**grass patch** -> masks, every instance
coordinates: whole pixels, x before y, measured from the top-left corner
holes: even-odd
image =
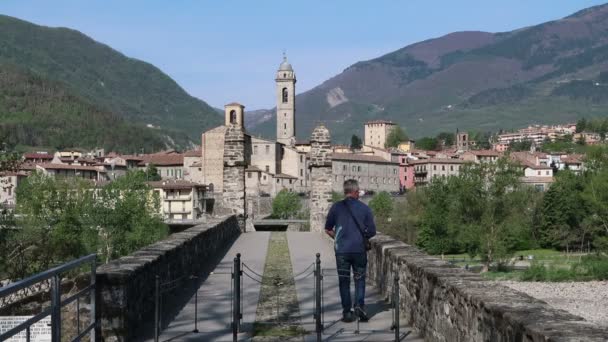
[[[566,267],[554,265],[547,266],[543,264],[537,263],[532,264],[527,270],[523,271],[521,278],[522,281],[547,281],[551,282],[572,281],[608,280],[608,257],[595,255],[583,257],[581,261],[572,264]]]
[[[293,337],[305,335],[307,334],[307,331],[298,325],[284,325],[272,324],[254,323],[253,330],[253,335],[263,337]]]
[[[256,311],[256,321],[253,326],[253,337],[291,337],[306,334],[305,330],[300,326],[299,305],[297,297],[286,232],[272,232],[269,240],[260,293],[260,297]]]

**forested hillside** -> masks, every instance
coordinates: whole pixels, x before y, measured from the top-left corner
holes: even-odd
[[[85,100],[74,95],[61,84],[30,73],[18,67],[0,63],[0,141],[12,145],[39,146],[55,148],[73,147],[77,146],[87,148],[104,147],[110,150],[129,152],[139,152],[142,147],[147,151],[165,149],[169,141],[165,136],[165,132],[140,125],[129,123],[121,117],[108,111],[101,110]],[[182,139],[181,143],[185,144],[187,139]]]
[[[201,132],[221,123],[221,118],[214,109],[204,102],[189,95],[173,80],[153,65],[128,57],[113,49],[92,39],[77,31],[65,28],[52,28],[35,25],[15,18],[0,15],[0,62],[3,66],[14,65],[46,80],[60,83],[65,91],[89,103],[101,112],[111,113],[117,118],[144,125],[149,124],[159,128],[177,132],[195,142],[199,141]]]

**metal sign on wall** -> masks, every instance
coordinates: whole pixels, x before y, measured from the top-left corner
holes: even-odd
[[[30,341],[35,342],[51,342],[51,317],[46,317],[30,327]],[[0,316],[0,334],[6,332],[22,323],[33,316]],[[7,342],[19,342],[26,341],[26,331],[24,330],[11,338],[8,339]]]

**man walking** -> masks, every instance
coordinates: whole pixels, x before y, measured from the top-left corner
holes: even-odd
[[[354,319],[352,307],[350,288],[350,272],[352,267],[355,281],[355,313],[361,321],[366,322],[368,317],[364,309],[365,285],[365,279],[367,260],[368,239],[377,234],[372,212],[369,207],[359,200],[359,186],[357,180],[351,179],[345,181],[343,186],[345,199],[334,204],[329,211],[325,227],[326,233],[335,240],[335,249],[337,266],[339,278],[339,287],[343,313],[342,321],[351,323]]]

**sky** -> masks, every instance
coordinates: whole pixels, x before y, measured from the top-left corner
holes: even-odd
[[[303,92],[338,74],[353,63],[374,58],[419,41],[441,36],[455,31],[474,30],[493,32],[507,31],[561,18],[584,8],[601,4],[606,1],[584,0],[314,0],[281,1],[259,0],[55,0],[0,0],[0,13],[43,25],[76,29],[128,56],[154,64],[178,82],[186,91],[218,108],[229,102],[237,101],[245,105],[247,110],[271,108],[275,105],[274,76],[285,51],[297,74],[297,93]]]

